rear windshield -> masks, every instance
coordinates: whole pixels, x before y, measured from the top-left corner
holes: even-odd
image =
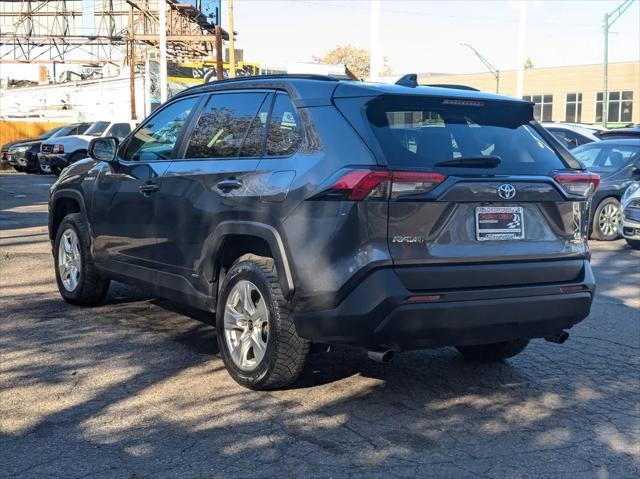
[[[389,97],[370,103],[367,112],[368,119],[390,166],[426,168],[437,170],[445,170],[451,174],[478,173],[479,169],[491,174],[546,175],[551,171],[568,167],[531,125],[532,115],[530,106],[526,104],[434,98]],[[470,163],[480,165],[480,168],[458,167],[439,165],[445,161],[471,159]],[[490,159],[495,163],[491,166],[482,166],[483,159]]]

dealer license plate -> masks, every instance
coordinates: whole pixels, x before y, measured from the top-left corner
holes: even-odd
[[[476,207],[476,240],[481,241],[512,240],[519,240],[524,239],[524,216],[522,207]]]

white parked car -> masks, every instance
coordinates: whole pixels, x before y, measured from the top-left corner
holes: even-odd
[[[547,130],[568,149],[572,149],[584,144],[601,140],[598,135],[596,130],[575,124],[550,122],[542,122],[541,125]]]
[[[96,137],[101,137],[114,136],[121,140],[123,139],[134,129],[138,122],[133,120],[125,120],[121,121],[96,121],[81,135],[74,135],[55,138],[55,140],[43,142],[38,157],[40,162],[44,168],[50,168],[52,172],[58,176],[65,167],[79,160],[87,157],[87,148],[90,141]]]
[[[619,226],[619,232],[633,249],[640,249],[640,182],[635,182],[627,188],[621,200],[622,217]]]

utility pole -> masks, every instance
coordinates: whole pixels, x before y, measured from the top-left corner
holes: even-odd
[[[129,70],[130,76],[129,84],[130,90],[130,110],[131,120],[137,120],[135,87],[135,45],[133,21],[133,7],[130,5],[129,16],[129,27],[128,56],[130,71]]]
[[[473,47],[467,43],[462,43],[459,45],[463,46],[468,47],[475,55],[485,66],[494,77],[496,80],[496,93],[499,93],[500,77],[500,71],[498,70],[484,57]]]
[[[167,101],[168,94],[167,73],[167,20],[166,16],[167,5],[166,0],[159,0],[159,43],[160,59],[159,70],[160,92],[160,100],[161,104]]]
[[[520,10],[519,19],[518,52],[518,68],[517,73],[516,96],[518,98],[522,98],[524,93],[524,57],[526,36],[527,18],[527,0],[520,0],[519,6]]]
[[[234,32],[233,9],[233,0],[228,0],[229,31],[229,74],[230,78],[235,78],[236,76],[235,54],[234,37]]]
[[[609,29],[632,4],[634,0],[624,0],[617,8],[610,13],[605,13],[603,22],[604,40],[604,82],[602,110],[602,125],[607,128],[608,114],[608,43]]]
[[[216,60],[216,76],[217,80],[223,80],[223,69],[222,46],[222,30],[219,24],[215,26]]]
[[[376,81],[384,68],[384,62],[381,50],[382,50],[380,43],[380,0],[370,0],[370,62],[369,77],[372,81]]]

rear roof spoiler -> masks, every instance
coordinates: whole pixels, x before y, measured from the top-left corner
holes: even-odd
[[[395,82],[396,85],[408,87],[413,88],[420,86],[417,79],[417,74],[413,73],[403,75],[400,79]],[[477,89],[469,86],[464,85],[448,84],[428,84],[423,86],[456,89],[462,90],[473,91],[481,91]]]

